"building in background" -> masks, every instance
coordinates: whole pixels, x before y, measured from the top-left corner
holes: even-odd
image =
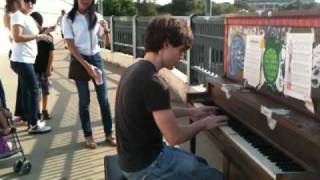
[[[270,11],[275,10],[280,6],[286,6],[292,3],[294,3],[298,1],[299,0],[247,0],[248,4],[254,7],[255,7],[257,12]],[[314,0],[301,0],[299,1],[303,4],[308,4],[313,3],[316,1]],[[237,3],[242,1],[244,0],[234,0],[234,3]]]

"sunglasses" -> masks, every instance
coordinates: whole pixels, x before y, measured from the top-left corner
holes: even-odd
[[[25,3],[30,3],[35,4],[36,2],[36,0],[24,0]]]

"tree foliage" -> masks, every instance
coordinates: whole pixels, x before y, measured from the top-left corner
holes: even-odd
[[[218,3],[220,4],[213,2],[212,5],[212,15],[219,15],[223,14],[234,13],[238,12],[238,10],[234,5],[227,3]]]
[[[318,3],[314,3],[304,4],[299,0],[286,6],[285,6],[278,7],[279,12],[280,11],[285,10],[307,10],[316,9],[320,9],[320,5]]]
[[[135,5],[132,0],[103,0],[103,11],[105,16],[109,16],[113,15],[118,16],[132,16],[137,14],[137,9]]]
[[[137,2],[136,5],[136,6],[138,10],[138,15],[141,16],[156,16],[158,13],[158,6],[154,3],[156,2],[147,2],[145,1],[141,3]]]
[[[237,13],[245,10],[246,11],[251,12],[255,12],[255,8],[254,7],[249,5],[247,1],[248,0],[242,0],[244,1],[239,1],[235,4],[225,3],[217,3],[213,2],[212,5],[212,13],[213,15],[217,15],[233,13]]]
[[[196,15],[203,15],[205,10],[204,5],[204,1],[202,0],[172,0],[172,2],[169,9],[170,9],[169,13],[173,15],[181,16]]]
[[[234,7],[239,11],[246,10],[250,12],[254,12],[255,10],[255,8],[254,7],[249,5],[248,0],[242,0],[235,2]]]

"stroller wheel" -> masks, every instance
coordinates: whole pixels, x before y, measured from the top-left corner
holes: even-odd
[[[23,160],[19,159],[15,161],[13,165],[13,168],[15,173],[19,173],[21,169],[23,162]]]
[[[19,175],[23,175],[28,174],[31,170],[31,165],[30,161],[26,160],[23,162],[23,163],[21,168],[19,172],[18,173]]]

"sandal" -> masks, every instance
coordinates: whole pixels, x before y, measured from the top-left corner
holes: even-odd
[[[97,145],[92,136],[87,136],[89,137],[85,137],[85,147],[89,149],[96,149],[97,147]]]
[[[16,126],[28,126],[28,122],[24,121],[24,120],[20,118],[18,119],[14,119],[13,122]]]
[[[108,135],[110,136],[107,136],[105,142],[111,146],[115,147],[117,145],[115,137],[111,136],[113,135]]]

